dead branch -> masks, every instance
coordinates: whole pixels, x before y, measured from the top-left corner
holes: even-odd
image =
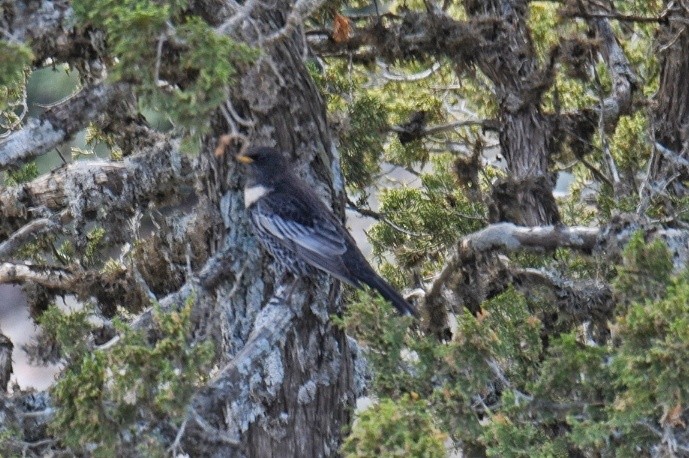
[[[599,228],[553,226],[533,227],[524,227],[509,223],[498,223],[489,226],[482,230],[464,237],[459,243],[456,250],[447,260],[445,265],[438,276],[433,281],[425,297],[425,305],[432,322],[431,326],[435,329],[442,329],[446,320],[445,301],[441,299],[443,290],[454,276],[469,264],[474,268],[485,268],[489,265],[493,265],[492,270],[500,270],[501,261],[495,260],[491,253],[496,252],[511,252],[523,250],[527,251],[546,252],[562,247],[575,249],[590,253],[596,246],[600,232]]]
[[[53,106],[39,117],[30,119],[22,129],[12,133],[0,141],[0,170],[12,166],[18,166],[47,152],[66,141],[85,126],[108,107],[123,97],[129,85],[122,83],[112,85],[106,84],[98,84],[84,89],[63,103]]]
[[[49,392],[45,391],[38,392],[29,391],[20,393],[15,393],[11,396],[0,396],[0,416],[3,420],[0,424],[0,431],[4,433],[11,432],[10,438],[3,441],[4,452],[19,456],[40,456],[55,453],[51,446],[55,442],[51,439],[46,439],[47,425],[54,413],[54,409],[51,403]],[[12,438],[18,431],[20,432],[19,437],[30,438],[31,442],[20,441]],[[30,448],[32,453],[27,453]]]
[[[4,262],[0,264],[0,284],[5,283],[19,283],[32,282],[50,288],[72,290],[80,281],[80,276],[75,273],[72,269],[61,267],[47,266]]]
[[[638,84],[638,78],[635,73],[616,37],[607,19],[592,19],[592,25],[596,32],[596,36],[601,40],[601,53],[611,73],[612,79],[612,93],[602,101],[603,120],[607,124],[612,122],[616,123],[619,116],[630,113],[632,106],[632,94]]]
[[[10,236],[9,238],[0,244],[0,259],[9,257],[25,243],[31,239],[39,235],[54,229],[57,227],[56,218],[41,218],[30,222]]]
[[[525,268],[515,268],[511,270],[516,288],[528,297],[533,296],[541,303],[549,304],[560,314],[565,314],[578,324],[589,323],[594,325],[595,331],[604,332],[611,317],[616,304],[613,300],[612,288],[607,284],[596,280],[580,279],[574,280],[562,277],[558,274],[541,269]],[[550,327],[556,323],[543,323]]]
[[[499,223],[491,225],[480,231],[469,235],[460,242],[458,251],[460,259],[470,257],[475,253],[480,253],[499,250],[505,252],[510,252],[521,250],[545,252],[559,248],[570,248],[590,253],[595,247],[600,233],[600,228],[553,226],[531,227],[516,226],[510,223]]]

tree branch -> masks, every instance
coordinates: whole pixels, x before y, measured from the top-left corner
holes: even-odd
[[[460,258],[472,257],[474,253],[481,253],[499,250],[506,252],[521,250],[544,252],[560,248],[571,248],[590,253],[596,245],[600,232],[600,228],[580,227],[549,226],[537,227],[523,227],[508,223],[497,223],[489,226],[482,230],[467,236],[460,242],[459,247]]]
[[[25,243],[32,238],[49,231],[57,227],[56,218],[41,218],[30,222],[10,236],[9,238],[0,244],[0,259],[9,257]]]
[[[14,132],[0,140],[0,170],[12,166],[18,166],[43,154],[68,140],[111,105],[122,98],[127,93],[128,85],[124,83],[118,83],[113,85],[105,84],[98,84],[84,89],[64,102],[50,108],[38,118],[31,118],[21,130]]]
[[[5,262],[0,264],[0,284],[9,283],[19,283],[32,282],[50,288],[70,290],[74,289],[76,284],[80,281],[80,277],[74,273],[71,269],[59,267],[23,264]]]
[[[314,52],[320,55],[336,55],[347,56],[361,48],[373,47],[379,51],[379,56],[388,62],[407,59],[428,57],[429,55],[446,56],[458,62],[470,63],[475,59],[479,50],[483,50],[488,44],[482,37],[482,32],[490,33],[492,25],[459,21],[440,11],[430,14],[408,14],[394,20],[377,22],[368,27],[354,29],[348,39],[340,42],[333,40],[328,33],[306,33],[307,40]]]
[[[57,213],[67,209],[72,218],[82,219],[87,212],[100,212],[100,217],[105,218],[104,210],[132,208],[138,203],[146,202],[154,197],[163,196],[169,200],[179,195],[181,185],[190,184],[193,178],[191,159],[180,154],[177,143],[160,139],[146,153],[129,157],[120,162],[103,160],[85,161],[77,161],[22,185],[0,190],[0,214],[6,218],[26,219],[28,215],[44,209]]]
[[[612,75],[612,94],[602,101],[603,120],[606,124],[616,123],[619,116],[630,112],[632,107],[632,94],[638,83],[638,79],[615,35],[608,21],[604,19],[592,19],[593,27],[602,44],[602,54]]]
[[[271,299],[256,317],[253,329],[244,346],[209,384],[205,389],[198,393],[191,404],[194,410],[207,414],[225,411],[232,414],[223,419],[216,418],[205,420],[228,429],[228,439],[236,441],[260,412],[246,409],[257,404],[251,400],[261,392],[263,396],[275,390],[280,381],[275,379],[283,369],[273,365],[280,364],[280,353],[290,331],[295,314],[277,293]],[[264,377],[252,378],[251,374],[264,374]]]

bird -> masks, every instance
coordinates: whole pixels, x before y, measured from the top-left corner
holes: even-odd
[[[273,147],[257,146],[249,148],[235,156],[236,161],[246,166],[246,183],[244,189],[244,201],[255,234],[260,242],[279,264],[298,277],[309,277],[314,271],[309,267],[315,267],[352,286],[361,288],[366,285],[375,290],[393,305],[401,315],[419,316],[418,310],[401,296],[392,286],[376,273],[358,247],[352,236],[328,206],[323,203],[311,187],[295,174],[294,169],[280,151]]]

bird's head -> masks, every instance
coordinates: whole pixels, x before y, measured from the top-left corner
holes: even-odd
[[[285,158],[277,149],[270,147],[253,147],[234,157],[237,162],[246,165],[250,177],[258,181],[265,182],[271,181],[274,177],[279,176],[287,170],[289,165]]]

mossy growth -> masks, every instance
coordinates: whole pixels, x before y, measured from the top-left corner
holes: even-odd
[[[92,328],[88,310],[66,313],[52,306],[42,320],[45,332],[51,334],[60,347],[67,362],[62,375],[51,391],[57,410],[50,426],[51,433],[65,445],[75,450],[81,450],[95,456],[109,456],[126,451],[148,454],[163,450],[166,439],[164,424],[176,429],[183,422],[188,403],[196,389],[206,380],[215,353],[211,342],[194,342],[191,337],[191,315],[194,299],[190,298],[181,310],[165,313],[156,307],[153,316],[154,327],[149,333],[134,330],[119,320],[114,323],[120,337],[118,342],[108,350],[91,349],[87,331]]]

